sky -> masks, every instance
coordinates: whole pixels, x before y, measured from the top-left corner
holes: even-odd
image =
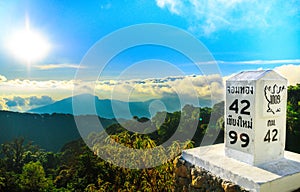
[[[88,1],[56,0],[12,0],[0,2],[0,109],[19,111],[25,111],[32,108],[52,103],[63,98],[70,97],[73,93],[74,85],[78,84],[76,77],[78,70],[84,72],[86,79],[98,81],[94,84],[88,82],[82,83],[80,92],[91,91],[102,99],[112,98],[111,90],[116,90],[114,99],[127,100],[130,96],[132,100],[143,100],[177,94],[178,88],[182,94],[190,96],[196,90],[198,97],[212,98],[211,90],[217,90],[216,95],[222,95],[222,82],[229,76],[244,70],[273,69],[288,78],[290,84],[300,83],[300,0],[276,0],[272,1],[260,0],[153,0],[92,0]],[[112,35],[116,31],[136,25],[144,25],[150,23],[167,25],[177,29],[169,33],[170,41],[182,41],[182,46],[189,45],[180,34],[184,32],[190,35],[200,42],[217,64],[219,77],[215,74],[206,74],[199,70],[196,65],[203,61],[192,61],[185,54],[173,49],[158,45],[142,45],[126,49],[114,56],[96,78],[89,75],[99,71],[99,66],[96,61],[87,67],[84,62],[93,47]],[[113,42],[108,46],[107,50],[125,44],[131,39],[137,38],[140,34],[133,33],[130,37]],[[187,86],[187,81],[193,83],[193,89]],[[190,45],[190,50],[198,52],[194,47]],[[143,34],[150,34],[146,29]],[[157,34],[158,39],[163,38]]]

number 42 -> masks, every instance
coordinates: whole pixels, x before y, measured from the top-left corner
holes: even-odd
[[[241,100],[241,105],[244,105],[241,110],[240,113],[241,114],[246,115],[250,115],[250,111],[247,111],[250,106],[250,102],[247,100]],[[235,113],[239,113],[239,104],[238,99],[235,99],[231,105],[229,106],[229,110],[231,110],[235,112]]]
[[[268,130],[268,131],[265,137],[264,138],[264,142],[269,142],[273,141],[271,142],[278,141],[277,134],[278,136],[278,130],[277,129],[273,129],[272,132],[272,140],[271,137],[271,130]]]

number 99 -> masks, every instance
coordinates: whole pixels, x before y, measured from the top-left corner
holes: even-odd
[[[240,134],[240,138],[241,142],[242,142],[241,147],[243,147],[243,148],[248,146],[250,141],[250,140],[249,136],[245,133],[241,133],[243,134]],[[230,131],[229,133],[229,137],[231,140],[230,139],[230,144],[235,144],[237,142],[238,138],[238,134],[234,131]]]

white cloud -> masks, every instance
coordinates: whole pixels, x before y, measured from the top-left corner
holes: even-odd
[[[33,66],[41,70],[59,69],[60,68],[72,68],[76,69],[83,68],[85,67],[78,65],[80,64],[47,64],[45,65],[37,65]]]
[[[6,105],[6,101],[2,98],[0,96],[0,110],[8,110],[8,107]]]
[[[29,100],[29,98],[33,98],[31,104],[36,103],[37,105],[38,99],[41,105],[42,103],[41,98],[44,102],[48,98],[43,98],[42,96],[46,95],[50,96],[53,100],[58,100],[67,97],[71,96],[74,84],[74,81],[61,81],[53,80],[45,81],[25,80],[15,79],[13,80],[0,81],[0,104],[2,107],[2,109],[11,110],[25,111],[30,109],[31,107]],[[17,102],[18,97],[25,99],[25,105],[20,105],[21,101]],[[38,97],[38,98],[34,100],[34,97]]]
[[[0,98],[0,109],[10,110],[15,111],[25,111],[31,109],[32,107],[36,107],[50,104],[54,102],[54,100],[49,96],[44,95],[40,97],[34,96],[28,96],[30,97],[24,96],[9,96]]]
[[[47,105],[53,103],[54,101],[50,96],[46,96],[44,95],[40,97],[41,98],[35,96],[31,96],[31,97],[25,99],[29,100],[29,101],[28,105],[32,106],[36,106]]]
[[[220,30],[237,30],[244,29],[267,28],[271,26],[284,25],[286,18],[299,14],[299,9],[297,6],[297,2],[280,0],[274,1],[246,0],[211,0],[207,1],[199,0],[188,0],[184,1],[176,0],[156,0],[157,6],[161,8],[166,8],[172,13],[179,15],[187,19],[190,25],[189,30],[200,35],[209,35]]]
[[[181,5],[181,2],[178,0],[156,0],[157,5],[161,8],[165,8],[166,7],[173,13],[179,15],[180,13],[178,9],[178,7],[182,6]]]
[[[300,65],[294,65],[291,64],[287,65],[283,65],[279,67],[276,67],[274,70],[281,74],[286,78],[288,79],[289,85],[297,85],[295,84],[300,83]]]
[[[188,76],[180,76],[161,78],[156,78],[140,80],[129,80],[123,81],[119,80],[109,81],[99,81],[96,86],[96,92],[100,95],[108,95],[114,99],[121,100],[143,100],[164,97],[162,96],[179,95],[188,98],[194,98],[198,97],[202,99],[210,100],[212,96],[211,93],[215,93],[213,99],[223,98],[222,95],[222,78],[218,75],[210,75],[206,76],[196,75],[192,75]],[[212,86],[215,88],[212,90]]]
[[[5,81],[7,80],[5,76],[1,75],[0,76],[0,82]]]
[[[286,64],[288,65],[284,65],[277,67],[275,67],[274,70],[283,76],[288,80],[288,84],[291,85],[297,85],[295,84],[300,83],[300,65]],[[223,77],[224,85],[226,80],[235,75],[236,74],[231,74],[231,75]],[[257,70],[263,70],[262,68],[258,68]]]
[[[20,91],[32,90],[36,90],[55,89],[63,89],[72,90],[74,82],[73,80],[68,81],[64,81],[52,80],[44,81],[26,80],[15,79],[13,80],[8,80],[1,82],[0,83],[0,90]]]
[[[25,105],[25,99],[21,97],[17,96],[15,96],[11,99],[5,98],[4,97],[5,103],[8,107],[23,106]]]
[[[300,59],[287,59],[285,60],[256,60],[240,61],[215,61],[219,64],[226,64],[243,65],[257,65],[274,64],[300,64]],[[209,64],[209,62],[207,63],[203,63],[205,64]],[[201,62],[200,64],[202,64]]]

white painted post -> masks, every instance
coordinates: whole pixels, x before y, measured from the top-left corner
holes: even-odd
[[[225,155],[232,158],[245,162],[252,165],[256,165],[267,162],[283,158],[285,145],[286,127],[287,84],[287,80],[272,70],[268,70],[264,71],[250,71],[242,72],[230,78],[226,82],[225,124]]]

